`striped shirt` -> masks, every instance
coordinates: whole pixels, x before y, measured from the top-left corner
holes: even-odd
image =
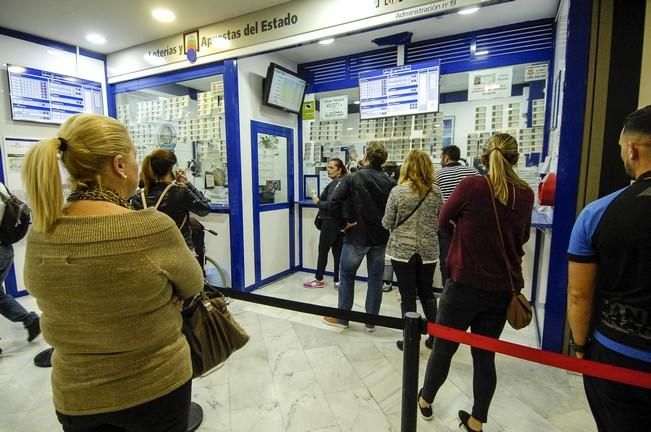
[[[455,162],[447,165],[436,171],[436,180],[441,191],[444,203],[448,199],[461,180],[466,177],[479,175],[479,172],[473,167],[463,165],[457,162]]]

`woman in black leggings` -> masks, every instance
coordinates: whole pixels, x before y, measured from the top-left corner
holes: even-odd
[[[314,279],[304,282],[304,287],[309,288],[321,288],[325,286],[323,279],[324,274],[330,249],[332,249],[334,261],[334,278],[335,288],[338,288],[339,280],[339,264],[343,243],[343,234],[342,230],[345,225],[342,215],[336,214],[331,211],[329,198],[347,173],[346,167],[341,159],[337,158],[333,158],[328,163],[327,167],[328,175],[332,180],[326,187],[319,197],[313,191],[312,199],[319,210],[318,215],[321,224],[318,250],[317,269]]]
[[[467,177],[459,184],[442,208],[439,219],[439,230],[453,237],[446,261],[449,277],[439,304],[437,323],[446,326],[490,337],[499,338],[506,321],[506,312],[512,289],[519,290],[524,286],[521,264],[524,253],[523,246],[529,238],[533,193],[528,184],[518,177],[513,168],[519,157],[516,139],[507,134],[497,133],[489,139],[482,162],[489,167],[488,176]],[[461,424],[470,432],[481,431],[483,423],[487,422],[488,411],[496,386],[496,372],[493,352],[472,348],[473,366],[473,391],[474,403],[471,414],[462,410],[458,413]],[[424,383],[419,395],[418,402],[422,416],[429,421],[433,416],[432,404],[439,389],[446,380],[452,358],[459,344],[436,337],[428,363]]]

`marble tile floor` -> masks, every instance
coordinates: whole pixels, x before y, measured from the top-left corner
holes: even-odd
[[[252,336],[249,344],[230,358],[222,368],[193,382],[193,399],[203,406],[205,417],[199,432],[289,431],[296,432],[400,431],[402,353],[394,347],[400,331],[378,327],[375,333],[366,333],[363,324],[352,323],[349,329],[343,330],[322,324],[320,317],[234,300],[229,309]],[[540,431],[549,432],[588,432],[596,430],[585,399],[580,376],[498,355],[498,386],[484,430],[490,432]],[[47,346],[41,337],[29,344],[25,342],[26,332],[21,326],[0,318],[0,390],[0,432],[47,432],[60,430],[51,402],[50,369],[35,368],[32,357]],[[434,406],[435,419],[430,422],[418,419],[418,431],[459,431],[456,412],[460,409],[470,410],[472,398],[472,362],[469,348],[462,346],[454,357],[448,380],[440,391]],[[298,273],[259,289],[256,293],[331,306],[336,305],[337,295],[330,280],[324,289],[304,289],[301,282],[311,275]],[[505,340],[536,347],[534,328],[518,332],[508,329],[502,334]],[[399,304],[395,290],[384,294],[381,314],[399,317]],[[357,282],[355,310],[363,311],[365,284]],[[422,344],[419,377],[422,382],[429,352]],[[20,302],[30,309],[37,309],[32,297],[21,297]]]

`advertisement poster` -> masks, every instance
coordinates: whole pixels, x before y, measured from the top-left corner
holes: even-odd
[[[303,103],[301,113],[302,120],[309,121],[315,121],[315,97],[314,93],[308,93],[310,94],[305,94]]]
[[[488,69],[469,72],[468,96],[468,100],[473,100],[490,99],[504,97],[510,97],[512,84],[513,72],[512,66],[502,68]]]
[[[531,63],[525,65],[524,76],[524,81],[526,82],[542,80],[546,80],[548,71],[548,63],[544,62],[539,63]]]
[[[329,97],[320,99],[320,120],[323,121],[347,119],[348,115],[348,95],[341,95],[339,96]]]

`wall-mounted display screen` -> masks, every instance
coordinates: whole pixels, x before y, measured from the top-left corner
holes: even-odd
[[[263,104],[294,113],[299,113],[304,96],[306,85],[306,81],[295,73],[278,65],[271,63],[268,69],[263,90]]]
[[[359,73],[360,105],[360,119],[366,119],[418,114],[439,111],[439,86],[440,60],[426,62],[373,71]]]
[[[83,112],[103,114],[102,91],[101,83],[21,66],[9,65],[8,72],[12,118],[14,120],[29,121],[58,124],[63,123],[68,117]]]

